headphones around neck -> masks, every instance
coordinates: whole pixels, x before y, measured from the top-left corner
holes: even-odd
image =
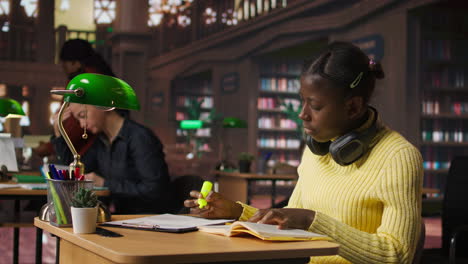
[[[342,166],[350,165],[363,156],[368,150],[371,142],[378,132],[377,125],[378,114],[376,108],[370,107],[374,111],[373,120],[371,126],[363,131],[362,132],[352,131],[338,138],[334,141],[322,142],[317,142],[309,135],[305,135],[305,140],[308,147],[314,154],[323,156],[330,153],[335,162]]]

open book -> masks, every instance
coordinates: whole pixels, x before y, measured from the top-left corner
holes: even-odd
[[[245,234],[249,234],[254,236],[263,240],[276,241],[292,241],[315,240],[330,240],[330,238],[326,236],[311,232],[303,230],[297,229],[278,229],[276,225],[261,224],[257,223],[245,222],[237,221],[229,225],[205,226],[200,226],[199,229],[200,231],[210,233],[228,236],[236,236]]]

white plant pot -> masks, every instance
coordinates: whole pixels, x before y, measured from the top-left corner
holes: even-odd
[[[76,208],[72,206],[71,209],[72,220],[73,228],[74,233],[81,234],[94,233],[96,229],[97,217],[97,211],[98,207],[90,208]]]

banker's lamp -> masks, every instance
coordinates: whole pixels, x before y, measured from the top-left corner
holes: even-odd
[[[25,116],[25,114],[20,104],[15,100],[7,98],[0,98],[0,117],[7,118],[20,118],[24,116]],[[8,174],[8,169],[4,164],[0,164],[0,180],[6,180],[8,179],[7,172]],[[3,156],[6,153],[2,153]]]
[[[58,120],[58,125],[59,131],[68,146],[74,157],[74,161],[70,165],[70,173],[79,167],[80,174],[85,174],[84,164],[80,161],[80,157],[65,130],[62,123],[64,110],[72,103],[91,105],[105,108],[110,110],[117,108],[135,110],[139,110],[140,106],[137,98],[135,92],[129,84],[124,81],[117,78],[105,75],[88,73],[84,73],[77,76],[70,81],[65,90],[51,90],[51,93],[64,96],[62,105],[59,111]]]
[[[186,130],[199,129],[203,127],[203,121],[199,120],[182,120],[180,123],[180,128]]]
[[[20,118],[24,116],[25,116],[25,114],[20,104],[20,103],[15,100],[7,98],[0,98],[0,117],[9,118]]]

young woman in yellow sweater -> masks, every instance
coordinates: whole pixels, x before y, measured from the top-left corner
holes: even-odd
[[[298,228],[327,235],[340,244],[340,253],[336,256],[311,258],[311,263],[412,263],[420,232],[421,218],[422,159],[419,151],[399,134],[385,126],[380,119],[376,110],[368,105],[375,86],[375,80],[384,76],[380,65],[367,57],[360,49],[350,43],[334,42],[314,61],[305,66],[301,78],[300,94],[303,104],[300,117],[303,121],[307,144],[298,170],[299,178],[287,208],[259,210],[244,204],[224,199],[220,194],[212,192],[207,196],[208,206],[203,209],[198,209],[196,199],[184,201],[185,205],[191,208],[191,212],[207,218],[230,218],[276,225],[280,228]],[[199,192],[193,190],[190,195],[195,198],[200,196]]]

